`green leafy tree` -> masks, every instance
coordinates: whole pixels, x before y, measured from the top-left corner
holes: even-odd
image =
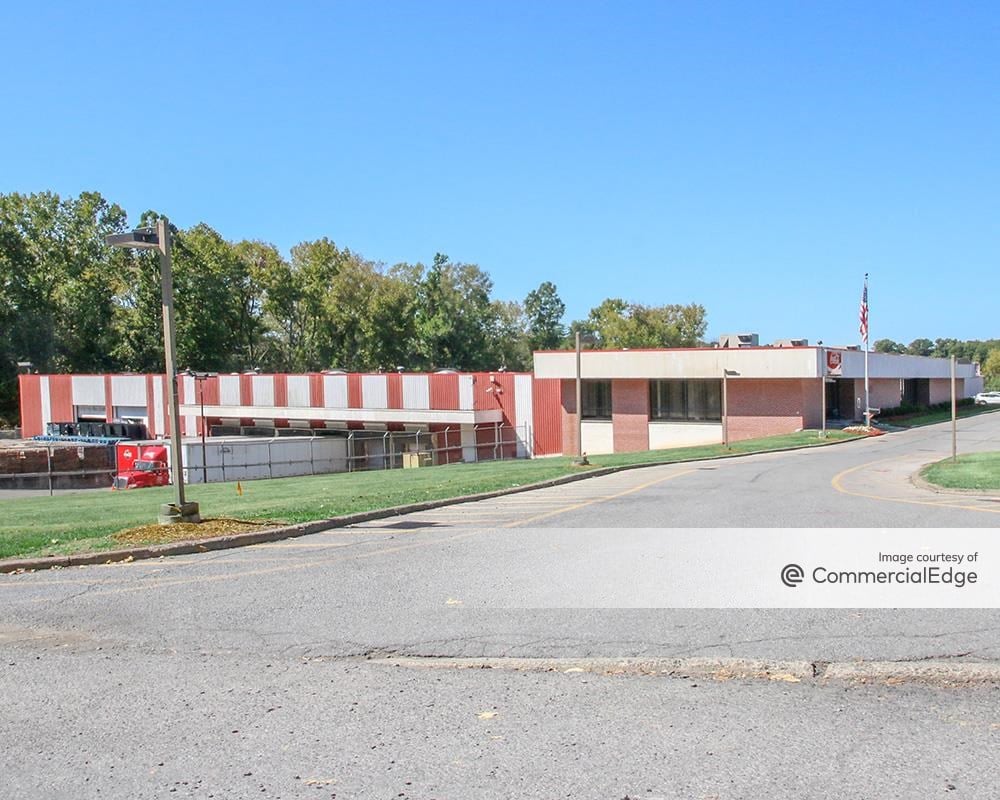
[[[906,352],[911,355],[930,356],[934,349],[934,344],[930,339],[919,338],[912,341],[907,347]]]
[[[565,311],[565,305],[559,296],[555,285],[548,281],[540,283],[538,288],[528,293],[523,304],[523,313],[526,318],[529,345],[532,350],[554,349],[558,347],[566,335],[562,322]]]
[[[570,327],[591,334],[599,347],[614,348],[662,347],[696,347],[706,331],[705,308],[697,304],[652,306],[634,303],[628,303],[620,298],[608,298],[598,306],[592,309],[586,321]]]
[[[488,275],[475,265],[450,262],[446,255],[438,253],[417,287],[416,331],[420,346],[423,367],[452,367],[460,369],[491,369],[489,341],[487,337],[492,283]]]
[[[528,321],[522,306],[518,302],[494,300],[491,304],[488,336],[492,343],[491,362],[494,368],[503,368],[516,371],[530,371],[532,367],[532,347]]]
[[[888,353],[906,353],[906,346],[890,339],[881,339],[874,342],[873,349],[875,352]]]
[[[982,373],[987,379],[988,384],[992,390],[1000,385],[1000,347],[990,350],[981,367]]]

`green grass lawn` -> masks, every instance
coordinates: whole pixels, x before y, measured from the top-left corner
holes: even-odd
[[[294,523],[430,500],[456,497],[523,485],[599,467],[658,462],[673,462],[821,444],[854,437],[830,430],[827,439],[819,439],[815,430],[734,443],[729,450],[718,445],[591,457],[591,468],[573,466],[567,457],[451,465],[426,468],[312,476],[242,482],[242,496],[238,495],[235,482],[188,486],[187,498],[200,504],[203,517],[271,520]],[[0,522],[0,558],[59,554],[111,549],[119,546],[111,537],[115,532],[155,522],[160,504],[174,500],[171,486],[118,492],[102,491],[4,501]]]
[[[876,422],[884,422],[894,426],[909,428],[951,421],[951,413],[950,409],[941,410],[886,418],[877,418]],[[956,415],[959,419],[987,413],[992,413],[1000,410],[997,406],[972,405],[959,407]]]
[[[955,463],[949,458],[928,466],[922,470],[921,476],[930,483],[946,488],[986,491],[1000,491],[1000,451],[960,455]]]

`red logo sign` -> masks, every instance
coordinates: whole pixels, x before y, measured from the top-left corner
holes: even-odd
[[[842,364],[842,354],[840,351],[832,350],[826,350],[826,366],[827,374],[832,375],[837,375],[841,374]]]

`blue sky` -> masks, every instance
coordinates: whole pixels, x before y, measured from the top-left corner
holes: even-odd
[[[261,238],[287,251],[296,242],[325,235],[373,260],[429,263],[437,250],[487,269],[500,299],[520,299],[543,279],[555,281],[573,319],[609,295],[651,304],[699,302],[708,310],[709,334],[756,330],[764,341],[793,336],[834,343],[855,343],[863,272],[871,272],[871,338],[1000,338],[996,300],[1000,292],[1000,5],[993,3],[735,3],[469,2],[325,3],[10,4],[0,36],[6,72],[0,90],[6,120],[0,131],[0,191],[99,191],[135,217],[151,207],[185,227],[204,220],[230,239]]]

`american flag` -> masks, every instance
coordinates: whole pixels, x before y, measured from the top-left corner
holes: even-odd
[[[864,344],[867,345],[869,333],[868,328],[868,277],[866,273],[864,286],[859,313],[859,319],[860,323],[859,330]]]

